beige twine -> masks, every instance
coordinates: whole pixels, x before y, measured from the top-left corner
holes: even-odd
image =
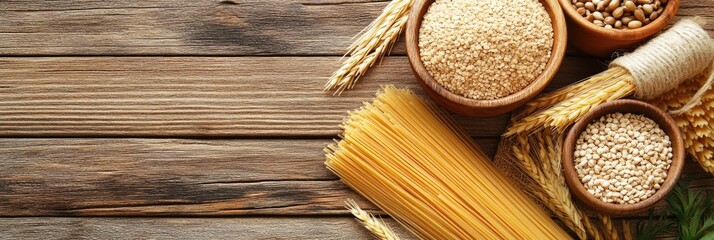
[[[641,99],[651,99],[677,87],[682,82],[699,74],[709,66],[711,66],[714,59],[714,42],[700,25],[703,21],[696,19],[686,19],[678,22],[671,28],[631,53],[616,59],[611,63],[609,67],[618,66],[627,69],[633,77],[636,87],[634,97]],[[708,90],[714,80],[714,70],[710,75],[709,80],[682,109],[677,110],[672,113],[682,113],[699,103],[704,92]]]

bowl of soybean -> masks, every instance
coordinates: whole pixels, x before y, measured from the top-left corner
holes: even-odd
[[[680,0],[559,0],[566,17],[569,33],[568,37],[571,44],[579,50],[591,55],[601,57],[610,57],[614,51],[626,51],[640,44],[665,28],[670,21],[674,19],[680,4]]]
[[[602,104],[593,109],[576,122],[568,131],[562,151],[562,156],[565,180],[573,196],[591,210],[609,215],[628,215],[643,212],[651,208],[668,194],[676,184],[682,172],[686,154],[681,133],[675,122],[667,113],[652,105],[638,100],[623,99]]]
[[[555,75],[559,68],[564,56],[567,40],[565,18],[557,0],[499,1],[480,0],[472,1],[455,0],[449,1],[419,0],[411,8],[405,32],[407,53],[410,64],[419,84],[432,99],[449,110],[462,115],[479,117],[494,116],[508,112],[524,104],[542,91]],[[431,27],[432,33],[437,32],[443,35],[430,35],[430,43],[419,38],[429,34],[421,32],[423,24],[443,20]],[[546,56],[538,55],[539,51],[527,51],[536,43],[535,49],[547,45]],[[459,9],[458,4],[472,4],[468,9]],[[440,77],[445,74],[450,74],[455,79],[445,80]],[[438,9],[445,11],[440,14],[434,14],[435,9],[429,9],[438,5]],[[539,32],[544,26],[551,28],[548,33]],[[443,40],[449,41],[455,45],[445,46]],[[534,24],[534,17],[541,21]],[[430,49],[425,49],[423,45],[428,45]]]

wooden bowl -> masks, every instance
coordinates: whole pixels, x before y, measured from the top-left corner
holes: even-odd
[[[406,29],[406,45],[409,62],[418,81],[431,98],[451,111],[468,116],[477,116],[481,117],[498,115],[512,110],[524,104],[542,91],[551,80],[560,67],[566,49],[567,37],[565,19],[557,0],[539,0],[549,14],[553,25],[554,36],[551,56],[543,72],[529,85],[514,94],[497,99],[489,100],[479,100],[468,98],[450,91],[439,84],[428,72],[424,66],[420,56],[418,43],[419,31],[423,17],[434,0],[418,0],[411,9]]]
[[[609,215],[625,215],[643,212],[652,207],[666,196],[676,184],[683,168],[686,155],[682,138],[681,133],[675,122],[669,115],[658,108],[650,104],[635,100],[617,100],[600,105],[593,109],[574,124],[567,134],[562,152],[564,172],[566,182],[575,198],[594,211]],[[641,114],[655,121],[659,126],[670,138],[672,145],[672,150],[673,158],[666,178],[660,189],[655,192],[652,196],[644,200],[634,204],[624,204],[606,203],[596,198],[586,190],[577,175],[574,165],[574,152],[576,141],[589,123],[598,118],[604,115],[615,112]]]
[[[629,50],[638,45],[663,29],[675,16],[680,4],[680,0],[669,0],[660,16],[652,22],[638,29],[628,30],[630,29],[606,29],[589,22],[583,17],[572,7],[571,0],[559,0],[562,8],[566,15],[568,30],[568,36],[570,43],[578,49],[590,55],[601,57],[611,57],[612,53],[619,50]]]

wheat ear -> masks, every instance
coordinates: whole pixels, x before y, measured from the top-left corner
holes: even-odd
[[[595,240],[602,240],[604,239],[597,225],[590,219],[585,211],[579,210],[583,217],[583,222],[582,222],[589,236],[590,236]]]
[[[348,210],[355,216],[357,220],[361,222],[373,235],[382,240],[398,240],[400,239],[382,220],[377,218],[370,214],[360,208],[354,200],[349,199],[345,202]]]
[[[631,222],[628,220],[623,220],[622,223],[623,232],[623,236],[625,240],[632,240],[633,238]]]
[[[598,217],[603,225],[603,232],[607,240],[619,240],[619,236],[616,228],[615,227],[614,223],[610,216],[605,215],[601,214],[597,214]]]
[[[556,200],[553,203],[557,204],[562,216],[558,217],[563,221],[572,221],[570,228],[580,237],[586,237],[586,231],[581,222],[583,216],[579,214],[577,207],[573,202],[568,188],[565,182],[565,178],[562,174],[561,156],[560,151],[563,141],[562,134],[553,133],[549,130],[544,130],[539,132],[534,133],[531,138],[534,140],[530,144],[540,149],[541,154],[541,159],[539,159],[549,182],[545,187],[550,188],[549,192],[554,195],[551,197]]]
[[[552,178],[559,175],[554,173],[553,166],[548,158],[550,154],[546,148],[531,149],[530,146],[543,147],[543,145],[537,144],[539,140],[543,140],[542,136],[536,134],[538,139],[534,141],[524,134],[514,135],[513,153],[523,169],[530,178],[537,183],[538,188],[530,191],[535,196],[569,228],[573,231],[581,238],[585,238],[586,234],[585,230],[581,223],[581,217],[570,199],[568,190],[561,183],[559,179]]]
[[[548,125],[562,129],[579,118],[598,105],[602,103],[627,96],[634,92],[636,86],[629,75],[624,75],[624,76],[613,78],[601,82],[609,87],[601,90],[593,90],[581,96],[577,96],[561,103],[552,108],[555,113],[550,116]]]
[[[613,99],[613,93],[621,94],[618,98],[623,97],[634,91],[634,84],[629,73],[625,69],[618,67],[614,67],[593,76],[584,81],[570,85],[532,101],[526,106],[524,112],[518,116],[525,116],[516,121],[503,135],[509,136],[522,132],[531,132],[542,129],[546,126],[555,126],[563,128],[559,124],[578,117],[585,113],[596,105],[608,99]],[[599,98],[605,98],[605,100],[595,101]]]
[[[541,160],[549,165],[550,171],[548,172],[554,187],[553,191],[556,195],[555,197],[562,206],[563,212],[565,216],[573,221],[574,228],[573,229],[579,236],[584,237],[586,236],[586,230],[582,222],[582,218],[587,218],[587,215],[582,215],[572,200],[571,195],[562,172],[562,158],[561,151],[564,140],[563,135],[557,132],[545,131],[540,132],[533,135],[539,136],[538,142],[531,143],[533,144],[541,145],[541,148],[545,150],[547,158]]]
[[[332,74],[325,85],[324,91],[335,90],[335,94],[339,94],[344,90],[352,88],[358,79],[366,73],[366,71],[385,55],[391,48],[396,41],[406,24],[409,11],[414,0],[393,0],[387,5],[383,11],[369,26],[359,33],[359,37],[351,44],[347,51],[346,55],[350,55],[342,64],[340,68]]]
[[[586,90],[596,88],[602,88],[603,84],[597,84],[600,80],[599,76],[613,74],[613,70],[621,70],[621,68],[612,68],[614,69],[609,69],[601,73],[577,83],[571,84],[555,91],[544,95],[527,103],[525,106],[524,110],[519,113],[520,116],[525,116],[530,115],[545,108],[551,107],[556,104],[565,100],[580,92],[584,92]]]

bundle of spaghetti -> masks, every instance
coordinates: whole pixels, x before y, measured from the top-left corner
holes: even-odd
[[[615,59],[610,65],[609,69],[586,80],[564,88],[546,95],[527,104],[523,115],[519,116],[519,120],[508,129],[504,135],[509,136],[523,132],[529,133],[543,128],[550,127],[562,131],[575,121],[597,105],[631,95],[640,99],[651,99],[675,88],[685,80],[698,74],[711,65],[714,60],[714,42],[700,25],[704,21],[697,19],[686,19],[678,22],[671,28],[631,53]],[[691,107],[692,103],[700,100],[701,95],[697,94],[684,106]]]
[[[687,111],[672,116],[675,121],[682,132],[686,149],[699,163],[707,172],[714,174],[714,127],[709,123],[714,122],[714,88],[708,86],[700,101]],[[679,88],[670,91],[649,102],[665,110],[681,108],[688,103],[694,94],[700,89],[706,85],[709,80],[706,73],[714,70],[713,68],[690,79],[681,84]]]
[[[421,238],[428,239],[571,239],[569,235],[562,229],[541,209],[496,168],[467,134],[444,113],[434,106],[426,103],[409,90],[389,86],[378,92],[374,101],[353,112],[344,120],[342,140],[325,148],[327,167],[340,177],[342,181],[389,214]]]

